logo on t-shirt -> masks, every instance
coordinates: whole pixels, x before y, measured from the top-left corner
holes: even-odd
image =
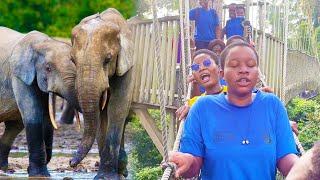
[[[264,143],[267,144],[272,144],[272,140],[271,136],[269,132],[266,131],[262,133],[262,138]]]
[[[233,135],[232,131],[214,131],[213,134],[213,142],[217,143],[220,142],[229,142],[234,141],[234,133]]]

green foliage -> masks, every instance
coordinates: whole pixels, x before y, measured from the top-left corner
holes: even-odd
[[[74,26],[80,22],[83,18],[96,13],[101,12],[108,8],[116,8],[125,18],[129,18],[135,14],[135,6],[133,0],[120,0],[122,1],[114,0],[65,0],[21,0],[17,1],[9,0],[1,0],[0,7],[0,25],[25,33],[33,30],[37,30],[45,33],[50,36],[63,37],[70,37],[71,31]]]
[[[130,118],[130,124],[132,127],[135,134],[133,138],[133,145],[132,152],[129,156],[130,160],[132,163],[133,179],[149,180],[148,179],[152,180],[160,178],[162,174],[162,171],[160,167],[160,163],[163,159],[161,155],[154,144],[144,128],[141,123],[137,116],[130,112],[129,120]],[[151,116],[155,121],[158,127],[161,129],[161,114],[159,110],[148,110]],[[166,118],[167,125],[170,118],[169,114]]]
[[[156,166],[158,167],[148,167],[141,169],[140,170],[140,171],[136,173],[136,175],[134,179],[139,180],[155,180],[162,176],[162,168],[161,170],[160,166]]]
[[[300,132],[299,136],[298,137],[302,144],[302,145],[306,150],[311,148],[312,147],[314,142],[320,139],[320,97],[318,97],[314,100],[308,100],[297,98],[292,99],[288,104],[287,107],[288,113],[290,120],[292,120],[298,122],[298,128]]]
[[[133,168],[133,173],[134,179],[158,179],[156,178],[150,178],[153,177],[160,177],[156,175],[160,174],[153,167],[159,167],[160,162],[162,161],[162,157],[153,143],[151,139],[148,135],[145,129],[143,128],[141,123],[137,116],[131,114],[130,116],[131,120],[131,124],[135,133],[134,137],[133,138],[133,142],[134,146],[133,147],[132,152],[129,157],[132,162],[133,165],[132,170]],[[159,117],[159,113],[151,113],[151,115],[155,117]]]

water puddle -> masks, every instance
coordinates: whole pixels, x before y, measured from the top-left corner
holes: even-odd
[[[49,170],[51,177],[49,178],[40,178],[43,179],[93,179],[97,173],[96,171],[88,172],[79,172],[67,171],[63,172],[51,171]],[[28,175],[29,174],[25,171],[17,171],[12,174],[11,174],[0,172],[0,179],[27,179]],[[34,178],[37,179],[39,178]]]

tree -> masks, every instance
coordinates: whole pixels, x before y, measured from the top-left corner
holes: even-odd
[[[84,17],[100,12],[100,13],[106,9],[112,7],[118,10],[126,19],[136,14],[134,0],[120,0],[122,1],[114,0],[80,0],[82,1],[74,0],[22,0],[18,1],[6,0],[1,0],[0,7],[0,25],[25,33],[33,30],[37,30],[45,33],[51,36],[70,37],[72,28],[81,21]]]

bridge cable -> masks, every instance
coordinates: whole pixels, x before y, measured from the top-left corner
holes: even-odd
[[[158,75],[159,87],[159,97],[161,118],[162,130],[162,136],[164,151],[164,156],[166,163],[168,160],[168,154],[167,141],[167,137],[166,118],[165,103],[164,91],[163,74],[162,69],[162,64],[160,58],[160,54],[159,50],[160,44],[160,36],[161,38],[160,29],[160,25],[157,16],[157,0],[153,0],[152,2],[153,18],[153,31],[155,34],[155,44],[156,42],[155,49],[155,56]]]

